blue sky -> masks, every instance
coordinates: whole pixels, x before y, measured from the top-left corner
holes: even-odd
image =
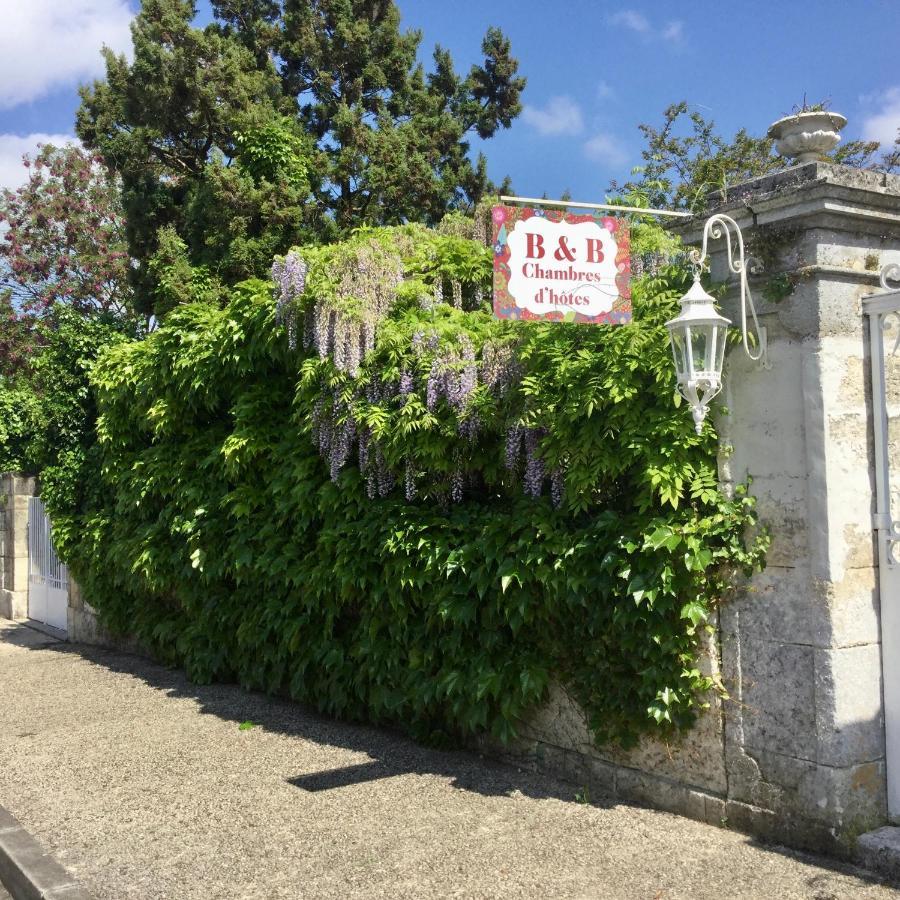
[[[716,121],[720,131],[730,135],[743,126],[758,134],[806,98],[811,103],[825,98],[850,120],[844,136],[891,140],[900,124],[899,0],[794,2],[693,2],[574,0],[554,4],[539,0],[502,4],[473,0],[399,0],[405,26],[423,30],[422,58],[426,64],[437,41],[451,50],[459,69],[466,70],[478,57],[480,41],[488,25],[500,25],[508,35],[528,84],[524,96],[525,110],[513,127],[487,142],[472,142],[487,154],[490,175],[498,181],[508,173],[518,194],[558,196],[567,187],[578,200],[601,200],[611,178],[623,178],[640,159],[639,122],[659,123],[664,106],[683,98]],[[128,22],[138,4],[133,0],[0,0],[0,185],[13,185],[21,176],[20,156],[41,140],[61,140],[72,134],[78,84],[102,73],[98,49],[104,42],[122,51],[129,47]],[[200,19],[209,16],[203,2]]]

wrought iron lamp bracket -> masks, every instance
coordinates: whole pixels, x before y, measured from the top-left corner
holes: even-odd
[[[695,248],[690,251],[691,266],[696,280],[709,266],[709,241],[725,239],[726,261],[730,272],[738,277],[740,289],[742,342],[745,353],[753,362],[759,362],[762,368],[771,369],[767,353],[767,330],[759,324],[748,280],[748,271],[759,272],[762,268],[758,260],[746,255],[742,232],[736,221],[725,214],[714,214],[705,222],[701,247],[699,251]],[[747,319],[748,307],[757,339],[755,351],[751,349]],[[900,267],[896,268],[900,277]]]

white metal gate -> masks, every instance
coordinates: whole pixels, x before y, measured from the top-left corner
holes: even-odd
[[[68,584],[68,569],[60,560],[53,544],[50,522],[43,503],[39,497],[31,497],[29,501],[28,534],[29,569],[28,592],[28,615],[30,619],[63,630],[67,630]]]
[[[863,298],[863,310],[868,319],[869,330],[876,493],[876,508],[873,522],[878,548],[881,638],[889,815],[892,820],[900,819],[900,352],[900,290],[888,290],[887,280],[900,277],[900,267],[891,266],[882,271],[881,283],[887,292]]]

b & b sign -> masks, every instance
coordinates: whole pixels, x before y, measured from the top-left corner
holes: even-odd
[[[630,257],[628,227],[624,220],[598,214],[573,214],[530,207],[497,206],[492,209],[494,261],[493,298],[495,315],[502,319],[544,320],[604,324],[625,324],[631,322]]]

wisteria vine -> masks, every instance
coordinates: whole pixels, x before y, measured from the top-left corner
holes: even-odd
[[[302,348],[323,362],[329,360],[343,380],[321,369],[317,399],[311,411],[311,433],[335,483],[354,456],[370,498],[385,497],[399,485],[409,503],[419,496],[423,477],[428,481],[427,493],[459,504],[477,484],[469,458],[483,427],[477,404],[473,402],[480,389],[500,402],[522,376],[514,340],[479,340],[463,329],[447,332],[425,326],[411,332],[406,358],[396,377],[385,380],[363,371],[364,358],[375,349],[378,325],[395,309],[402,284],[411,278],[423,312],[433,317],[442,305],[460,311],[483,302],[483,276],[459,275],[440,253],[445,246],[457,252],[461,237],[483,246],[490,241],[488,209],[472,220],[456,219],[452,229],[467,231],[434,241],[418,259],[419,271],[404,271],[415,250],[412,234],[398,230],[393,247],[380,240],[349,244],[316,268],[315,250],[311,251],[313,266],[297,249],[276,260],[271,269],[276,295],[276,322],[286,329],[290,349],[298,348],[298,321],[302,321]],[[433,478],[411,451],[389,455],[366,420],[376,406],[386,415],[397,414],[415,395],[430,417],[452,415],[460,443],[451,450],[446,480]],[[564,470],[559,466],[548,473],[540,451],[544,430],[514,426],[507,436],[507,467],[512,484],[519,479],[527,496],[540,497],[549,481],[551,501],[559,507],[564,494]]]

